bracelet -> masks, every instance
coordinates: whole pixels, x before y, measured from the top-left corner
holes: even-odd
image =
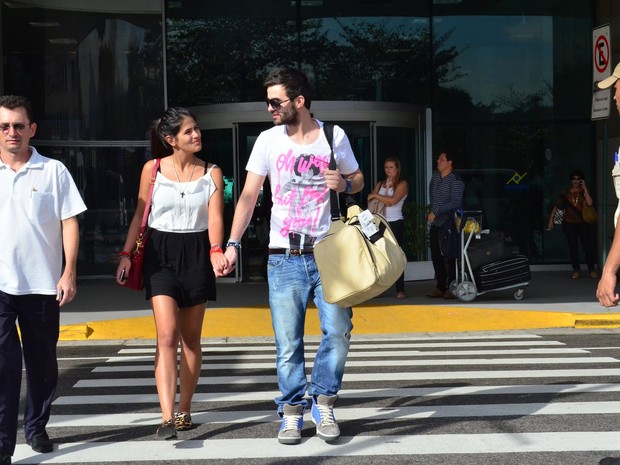
[[[219,245],[213,245],[210,250],[210,255],[214,253],[223,253],[223,250],[221,246]]]
[[[124,258],[128,258],[129,259],[131,254],[130,252],[122,251],[121,251],[117,253],[116,256],[119,262]]]

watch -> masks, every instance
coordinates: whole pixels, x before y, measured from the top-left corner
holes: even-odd
[[[348,178],[345,179],[346,183],[346,187],[344,192],[347,193],[349,193],[350,192],[352,188],[352,184],[350,179]]]
[[[238,251],[240,248],[241,250],[241,242],[239,241],[233,241],[229,240],[226,244],[225,246],[226,250],[227,248],[232,246],[233,247]]]

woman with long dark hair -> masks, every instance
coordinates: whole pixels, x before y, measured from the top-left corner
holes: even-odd
[[[155,357],[155,378],[162,414],[162,423],[157,430],[157,436],[164,439],[177,437],[177,431],[192,429],[191,402],[200,373],[202,361],[201,340],[202,325],[207,301],[216,299],[215,272],[224,269],[227,262],[222,250],[224,230],[223,215],[223,177],[221,169],[213,164],[202,161],[196,155],[202,148],[201,133],[194,116],[185,108],[169,108],[153,126],[151,137],[152,157],[161,159],[153,190],[151,210],[148,219],[148,225],[151,231],[145,248],[144,275],[146,298],[151,301],[157,334],[157,345]],[[131,263],[127,256],[134,246],[147,200],[155,160],[145,162],[141,176],[137,209],[131,222],[116,274],[118,283],[122,284],[122,274],[130,272]],[[175,414],[175,402],[177,383],[181,384],[178,409]],[[180,369],[177,371],[177,351],[181,347]]]

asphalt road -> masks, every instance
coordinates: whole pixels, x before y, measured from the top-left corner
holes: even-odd
[[[613,464],[620,454],[620,330],[551,330],[534,332],[515,331],[448,334],[418,334],[354,338],[336,414],[342,430],[341,440],[329,445],[315,437],[314,426],[307,416],[304,424],[302,445],[282,446],[275,440],[279,425],[272,398],[277,394],[272,341],[264,338],[210,339],[203,340],[203,369],[194,400],[193,415],[197,428],[180,434],[177,441],[159,441],[153,436],[160,417],[153,377],[153,341],[59,343],[61,376],[48,430],[57,447],[51,454],[35,454],[25,443],[20,431],[14,463],[109,464],[221,464],[330,464],[519,465],[561,464],[566,465]],[[309,338],[307,370],[311,369],[317,339]]]

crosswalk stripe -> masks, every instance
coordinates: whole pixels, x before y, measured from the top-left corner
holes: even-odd
[[[335,415],[339,421],[368,420],[402,420],[409,419],[442,418],[524,416],[559,415],[620,414],[620,402],[593,402],[559,402],[550,404],[542,403],[451,405],[436,405],[417,407],[345,408],[335,408]],[[122,426],[158,425],[161,420],[161,414],[141,413],[137,414],[124,413],[120,414],[53,415],[48,423],[49,427]],[[222,411],[192,412],[192,418],[195,424],[277,422],[279,418],[274,409],[259,411]],[[304,417],[306,422],[312,422],[308,412]]]
[[[496,433],[486,434],[451,434],[396,436],[366,436],[342,437],[335,443],[328,444],[316,437],[303,439],[301,444],[294,446],[279,445],[274,438],[262,439],[225,439],[124,442],[121,448],[117,442],[77,442],[60,444],[54,452],[47,454],[36,454],[27,445],[18,445],[13,460],[19,463],[58,463],[77,462],[81,463],[104,462],[116,462],[125,463],[141,461],[181,462],[191,460],[209,460],[230,458],[234,450],[234,457],[239,459],[264,458],[282,459],[296,457],[389,456],[395,455],[412,456],[432,454],[489,454],[538,452],[605,451],[614,450],[614,445],[620,443],[620,431],[595,431],[589,432]]]
[[[589,369],[507,370],[473,371],[425,372],[396,372],[383,375],[393,381],[438,380],[488,379],[509,378],[549,378],[556,377],[560,378],[573,377],[620,377],[620,369]],[[245,376],[233,376],[199,377],[198,385],[212,385],[273,384],[277,382],[277,376],[243,375]],[[86,388],[123,386],[130,387],[154,385],[154,378],[141,378],[88,379],[76,381],[74,388]],[[344,373],[343,382],[356,382],[377,381],[377,373]]]
[[[357,348],[361,347],[373,349],[378,348],[390,348],[399,343],[411,345],[413,341],[431,341],[435,343],[440,340],[452,342],[465,340],[470,341],[493,341],[510,340],[512,344],[519,345],[522,341],[517,340],[529,340],[528,344],[553,345],[565,345],[559,341],[542,340],[542,336],[533,334],[500,334],[490,333],[488,334],[478,334],[466,335],[456,334],[444,337],[436,335],[420,336],[409,336],[405,339],[392,337],[383,338],[375,336],[372,336],[370,344],[366,337],[362,336],[354,336],[351,341],[351,346]],[[240,344],[227,340],[220,342],[211,342],[207,344],[203,344],[203,349],[213,350],[228,351],[242,350],[252,346],[264,349],[268,349],[273,347],[273,338],[263,338],[265,342],[263,346],[250,343],[246,343]],[[118,354],[146,353],[153,353],[155,349],[152,344],[144,346],[140,343],[135,343],[127,347],[118,350]],[[313,342],[313,338],[309,337],[305,344],[305,348],[318,347],[318,342]]]
[[[399,348],[403,349],[424,348],[453,348],[476,347],[512,347],[535,346],[565,346],[562,342],[550,340],[513,340],[515,341],[491,340],[488,341],[480,340],[475,341],[461,342],[428,342],[412,343],[397,341],[391,344],[383,344],[351,343],[351,350],[367,350],[392,349]],[[224,346],[219,346],[211,345],[202,347],[203,353],[207,354],[211,352],[261,351],[275,350],[274,345],[237,345],[231,344]],[[117,353],[122,354],[140,354],[155,353],[155,347],[142,348],[122,349]],[[318,349],[318,344],[305,344],[306,351],[310,351]]]
[[[578,364],[601,364],[618,363],[617,359],[610,357],[581,357],[561,358],[499,358],[477,359],[435,359],[413,360],[373,360],[359,361],[351,360],[347,361],[347,368],[360,367],[397,367],[450,366],[472,366],[507,365],[526,365],[533,364],[537,365]],[[200,369],[206,371],[211,370],[234,369],[275,369],[275,362],[253,362],[248,363],[203,363]],[[121,372],[153,372],[153,365],[135,365],[131,366],[106,366],[96,367],[93,372],[98,373]],[[306,361],[306,367],[314,367],[314,361]]]
[[[523,385],[466,386],[458,387],[446,386],[411,388],[342,389],[338,394],[343,398],[392,398],[483,395],[491,396],[498,395],[551,394],[584,393],[605,393],[620,392],[620,384],[557,384]],[[156,393],[151,394],[85,395],[59,396],[54,402],[55,405],[139,404],[160,403]],[[280,395],[279,391],[260,390],[249,392],[235,392],[195,393],[193,397],[193,403],[218,402],[254,402],[271,401],[276,397]]]
[[[413,351],[409,350],[360,352],[353,350],[348,353],[348,360],[358,358],[412,357],[443,356],[457,356],[510,355],[555,355],[586,354],[591,353],[587,350],[578,348],[528,348],[524,349],[490,350],[449,350],[425,351],[417,350]],[[264,353],[219,355],[206,354],[205,358],[210,361],[266,360],[273,360],[275,357],[275,350],[273,353],[265,354]],[[152,355],[148,355],[144,356],[138,355],[133,356],[129,355],[125,356],[105,357],[106,362],[111,363],[132,363],[153,361],[154,351]],[[312,359],[314,355],[313,353],[306,351],[306,359]],[[83,360],[76,357],[75,360]]]

